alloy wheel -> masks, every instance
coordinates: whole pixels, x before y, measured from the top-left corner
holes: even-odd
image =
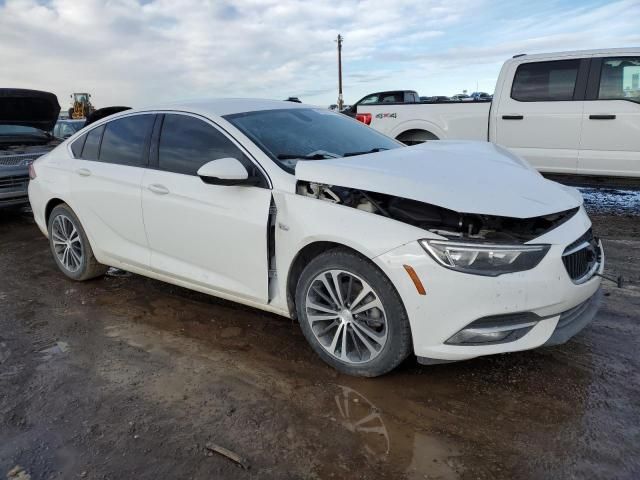
[[[350,272],[343,270],[329,270],[319,274],[313,279],[307,292],[305,305],[307,320],[316,339],[329,354],[341,361],[352,364],[369,362],[378,356],[386,344],[388,336],[388,326],[384,307],[376,292],[365,280]]]
[[[70,272],[76,272],[81,268],[84,256],[84,250],[81,238],[78,230],[71,219],[65,215],[61,214],[55,217],[52,224],[52,239],[55,254],[58,260],[63,267]]]

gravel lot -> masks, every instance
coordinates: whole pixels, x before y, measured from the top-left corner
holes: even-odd
[[[315,358],[295,322],[134,275],[113,275],[82,284],[68,281],[56,268],[45,240],[27,213],[0,212],[0,478],[25,479],[121,479],[368,478],[373,479],[640,478],[640,324],[640,195],[632,191],[582,190],[593,216],[595,233],[604,239],[608,274],[622,274],[628,279],[624,290],[605,283],[605,302],[595,322],[564,346],[421,368],[412,358],[391,374],[374,380],[341,376]],[[206,447],[220,445],[241,456],[246,468]]]

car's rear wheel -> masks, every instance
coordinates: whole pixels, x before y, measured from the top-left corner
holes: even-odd
[[[73,280],[82,281],[101,276],[106,272],[108,267],[98,263],[94,255],[83,227],[75,214],[67,204],[60,204],[54,208],[49,217],[48,228],[50,247],[57,265],[64,274]]]
[[[393,369],[409,355],[411,347],[411,337],[408,319],[400,297],[388,278],[374,265],[366,259],[348,250],[336,249],[326,252],[313,259],[304,269],[299,280],[296,295],[296,305],[299,322],[305,336],[318,355],[326,362],[341,372],[352,375],[371,377],[381,375]]]

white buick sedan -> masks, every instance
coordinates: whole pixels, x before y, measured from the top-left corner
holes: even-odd
[[[36,222],[48,239],[55,262],[63,273],[73,280],[87,280],[101,275],[112,266],[296,319],[311,346],[324,361],[347,375],[377,376],[389,371],[413,353],[422,364],[437,363],[562,343],[583,328],[596,314],[604,255],[576,190],[546,180],[522,160],[501,147],[486,143],[442,141],[407,147],[342,114],[291,102],[225,99],[126,111],[106,118],[82,130],[32,165],[29,195]]]

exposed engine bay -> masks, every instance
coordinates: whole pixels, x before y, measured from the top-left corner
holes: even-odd
[[[494,242],[526,242],[538,237],[562,224],[578,212],[578,207],[553,214],[525,219],[458,212],[431,204],[404,198],[346,187],[328,185],[311,182],[300,181],[297,185],[298,194],[358,209],[390,218],[415,226],[450,239],[486,240]]]

